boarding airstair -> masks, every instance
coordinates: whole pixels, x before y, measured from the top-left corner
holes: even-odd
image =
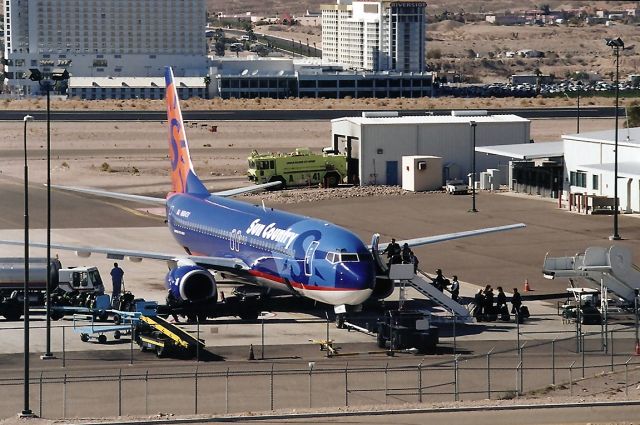
[[[407,284],[445,310],[448,314],[453,314],[456,319],[459,323],[468,323],[474,321],[470,313],[465,306],[452,299],[446,294],[435,287],[432,282],[431,278],[419,270],[418,270],[413,279],[409,280]]]
[[[547,254],[544,261],[543,272],[546,278],[583,278],[597,288],[605,287],[611,292],[629,304],[633,304],[640,285],[640,269],[632,263],[632,254],[630,248],[620,245],[614,245],[608,248],[600,247],[588,247],[584,253],[580,253],[573,256],[559,257],[551,257]]]

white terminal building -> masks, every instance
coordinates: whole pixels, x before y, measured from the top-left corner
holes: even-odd
[[[375,71],[420,72],[425,71],[425,53],[426,3],[418,1],[375,1],[337,0],[337,4],[321,6],[322,14],[322,61],[341,64],[351,69]]]
[[[511,162],[510,169],[510,189],[514,191],[553,198],[561,197],[564,204],[570,203],[572,207],[583,212],[610,211],[614,204],[615,158],[615,130],[611,130],[563,135],[562,141],[537,143],[526,145],[508,145],[479,147],[477,151],[508,158]],[[636,213],[640,212],[640,128],[619,129],[618,136],[618,203],[620,212]]]
[[[55,68],[64,68],[77,77],[137,76],[154,77],[163,75],[165,66],[172,65],[177,76],[201,76],[207,73],[207,48],[203,30],[206,24],[206,9],[205,0],[139,0],[128,2],[120,0],[5,0],[4,5],[6,76],[11,87],[29,93],[36,83],[23,79],[23,74],[31,68],[37,68],[46,76]]]
[[[365,112],[359,117],[346,117],[332,120],[332,149],[347,154],[349,181],[359,181],[361,185],[381,184],[386,185],[402,185],[405,172],[402,165],[404,158],[424,156],[442,158],[437,163],[439,178],[432,189],[440,188],[448,179],[459,179],[466,181],[472,171],[473,149],[473,131],[472,122],[476,124],[475,141],[477,146],[489,146],[497,143],[512,144],[530,144],[530,120],[514,115],[487,115],[486,111],[453,111],[451,116],[400,116],[393,112]],[[478,174],[489,169],[497,170],[495,184],[504,184],[507,180],[509,161],[496,156],[477,154],[476,159],[476,170]]]

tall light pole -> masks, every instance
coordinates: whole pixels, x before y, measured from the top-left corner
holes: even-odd
[[[624,42],[619,37],[616,39],[606,39],[606,45],[613,48],[616,58],[616,72],[615,95],[615,131],[614,135],[615,141],[614,148],[615,146],[614,157],[614,223],[613,234],[608,238],[611,240],[621,240],[618,230],[619,203],[618,198],[618,138],[619,96],[619,57],[620,49],[624,49]]]
[[[577,120],[576,127],[577,125],[576,133],[579,134],[580,132],[580,92],[582,89],[582,85],[583,85],[581,81],[578,81],[577,86],[578,86],[577,93]]]
[[[53,87],[54,82],[67,80],[69,77],[68,71],[63,68],[56,68],[52,71],[49,79],[46,79],[40,71],[35,68],[30,68],[26,77],[32,81],[37,81],[42,89],[45,90],[47,99],[47,229],[46,233],[47,245],[46,251],[47,261],[46,306],[46,351],[40,358],[46,360],[55,358],[51,351],[51,312],[50,308],[51,300],[51,288],[52,284],[51,279],[52,272],[51,265],[51,176],[51,146],[50,115],[50,93]]]
[[[27,115],[23,117],[24,125],[24,218],[24,274],[23,299],[24,359],[24,405],[20,416],[25,417],[33,416],[33,412],[29,409],[29,297],[28,293],[29,287],[29,225],[28,192],[28,171],[27,148],[27,123],[33,121],[33,116]]]
[[[476,205],[476,191],[475,187],[476,177],[476,155],[475,151],[476,147],[476,131],[477,123],[474,121],[470,121],[469,123],[472,129],[472,176],[471,180],[472,186],[472,209],[469,210],[469,212],[477,212]]]

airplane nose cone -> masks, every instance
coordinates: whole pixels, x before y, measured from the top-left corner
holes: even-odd
[[[337,287],[356,290],[373,289],[375,282],[375,276],[373,264],[369,262],[360,261],[358,262],[350,262],[342,263],[337,275],[338,279],[336,283]]]

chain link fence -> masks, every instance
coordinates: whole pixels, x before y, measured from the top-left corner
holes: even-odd
[[[524,341],[515,349],[513,340],[495,341],[496,345],[486,352],[467,354],[453,351],[451,355],[425,356],[421,360],[403,354],[393,358],[382,355],[366,360],[344,361],[340,359],[305,363],[256,361],[229,366],[219,363],[197,363],[185,370],[183,363],[168,363],[165,368],[143,369],[139,365],[97,374],[91,370],[32,372],[30,383],[31,404],[35,413],[44,418],[102,417],[157,414],[215,414],[284,409],[325,408],[411,403],[430,403],[487,399],[504,399],[520,397],[554,389],[573,396],[576,381],[610,372],[617,373],[618,392],[627,392],[640,382],[640,358],[634,355],[634,328],[625,328],[610,332],[605,345],[601,332],[542,341]],[[0,413],[4,416],[14,415],[21,401],[23,380],[19,378],[0,379]]]

